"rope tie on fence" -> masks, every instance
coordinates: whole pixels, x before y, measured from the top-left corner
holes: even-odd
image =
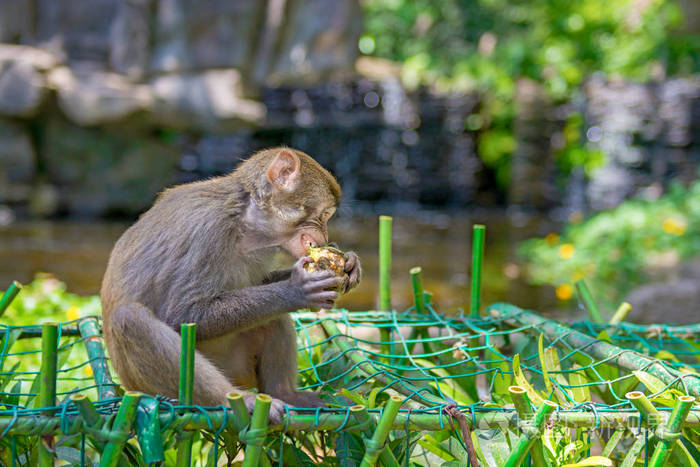
[[[267,436],[267,428],[252,429],[248,426],[239,431],[239,439],[247,445],[253,446],[262,447]]]
[[[450,417],[449,419],[451,427],[454,431],[453,419],[456,419],[460,428],[463,442],[466,448],[472,467],[479,467],[478,465],[476,451],[473,444],[471,434],[465,414],[459,410],[456,404],[450,404],[442,407],[442,411],[446,413]]]
[[[661,440],[668,441],[674,441],[680,439],[683,433],[679,431],[677,432],[669,431],[666,424],[661,424],[656,427],[654,434],[655,437]]]

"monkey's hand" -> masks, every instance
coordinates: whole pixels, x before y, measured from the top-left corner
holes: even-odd
[[[362,271],[359,258],[357,254],[351,251],[345,253],[345,257],[346,261],[344,270],[348,275],[348,279],[345,284],[345,288],[342,293],[347,293],[351,289],[355,287],[359,284],[362,275]]]
[[[300,308],[332,308],[336,299],[338,298],[338,292],[336,291],[340,284],[342,279],[334,275],[333,271],[327,270],[323,270],[309,273],[304,269],[304,265],[314,261],[309,257],[302,257],[293,265],[288,283],[290,290],[290,295],[294,300],[293,307]]]

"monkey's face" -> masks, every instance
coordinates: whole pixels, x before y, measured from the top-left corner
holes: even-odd
[[[291,237],[284,246],[286,250],[296,258],[299,258],[306,255],[310,247],[316,247],[328,244],[327,222],[331,218],[335,211],[335,206],[321,206],[320,209],[315,209],[313,213],[301,221],[296,227]]]
[[[334,178],[312,159],[307,154],[284,148],[278,151],[267,167],[266,179],[272,189],[269,199],[269,206],[274,212],[268,223],[276,225],[273,229],[278,237],[280,246],[296,258],[305,256],[309,248],[326,245],[328,241],[327,222],[334,215],[340,194],[340,190]]]

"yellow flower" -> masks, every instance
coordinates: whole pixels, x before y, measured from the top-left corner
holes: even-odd
[[[80,318],[81,316],[79,308],[76,306],[72,306],[67,309],[66,313],[66,317],[68,321],[72,321]]]
[[[556,287],[555,292],[556,295],[559,300],[566,300],[570,299],[573,295],[573,289],[571,285],[567,284],[563,284]]]
[[[550,233],[546,235],[545,240],[547,244],[551,247],[555,246],[559,241],[560,236],[556,233]]]
[[[569,259],[573,256],[575,249],[572,243],[567,243],[562,245],[558,248],[558,252],[559,256],[563,259]]]
[[[87,366],[84,366],[82,371],[85,376],[89,377],[93,376],[93,372],[91,366],[89,365],[85,365]]]
[[[676,219],[670,218],[666,218],[662,223],[662,228],[665,233],[672,234],[678,236],[682,235],[686,232],[686,227],[685,222],[680,221]]]

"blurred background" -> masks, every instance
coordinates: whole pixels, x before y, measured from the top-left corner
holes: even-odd
[[[166,186],[230,172],[242,158],[263,147],[286,144],[311,154],[336,175],[344,189],[344,200],[331,233],[344,248],[358,250],[365,268],[365,281],[339,304],[354,310],[376,306],[377,213],[394,215],[394,300],[397,310],[411,305],[409,267],[423,265],[424,281],[442,312],[455,312],[468,302],[471,226],[477,222],[487,224],[484,302],[505,301],[574,319],[583,318],[572,286],[584,278],[608,314],[625,298],[633,303],[632,321],[697,322],[700,295],[700,191],[696,181],[700,156],[700,3],[695,0],[421,0],[1,0],[0,5],[0,289],[14,278],[27,283],[40,271],[51,273],[76,294],[97,294],[111,245]]]

